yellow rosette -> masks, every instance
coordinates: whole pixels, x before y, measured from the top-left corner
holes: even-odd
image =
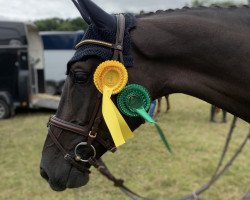
[[[126,140],[130,138],[134,136],[132,132],[125,121],[120,113],[111,99],[111,95],[119,93],[125,86],[128,80],[128,74],[126,69],[123,64],[117,61],[105,61],[98,66],[94,74],[94,83],[98,90],[103,94],[102,109],[102,113],[105,121],[110,132],[116,147],[121,145],[125,143],[125,139]]]

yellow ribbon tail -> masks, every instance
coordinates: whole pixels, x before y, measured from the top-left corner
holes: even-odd
[[[113,102],[112,102],[115,112],[117,116],[118,122],[119,120],[120,127],[122,131],[123,136],[125,140],[129,139],[133,137],[134,137],[134,136],[133,132],[132,132],[124,119],[117,108]]]
[[[103,94],[102,111],[104,119],[109,130],[113,139],[115,146],[117,147],[125,143],[125,140],[122,133],[121,128],[118,121],[116,113],[114,109],[112,99],[111,101],[112,90],[107,87],[104,87]]]
[[[117,147],[125,143],[125,139],[126,140],[133,137],[134,136],[132,132],[124,119],[115,105],[110,98],[112,94],[112,89],[108,88],[109,87],[104,87],[103,94],[102,111],[104,119],[109,130],[116,147]]]

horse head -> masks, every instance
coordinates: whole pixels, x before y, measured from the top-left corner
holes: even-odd
[[[108,150],[114,151],[114,144],[106,125],[101,116],[100,109],[100,103],[101,95],[94,85],[93,75],[98,65],[104,61],[112,59],[115,49],[101,45],[92,43],[92,40],[115,44],[116,40],[118,21],[116,16],[108,14],[92,2],[88,0],[79,0],[78,2],[73,1],[80,12],[84,20],[88,23],[89,27],[82,41],[91,41],[85,45],[80,42],[74,55],[67,65],[67,76],[59,105],[56,115],[50,119],[49,128],[49,132],[44,145],[40,169],[41,176],[48,181],[52,189],[59,191],[69,188],[79,187],[85,185],[89,179],[89,172],[90,164],[87,160],[92,157],[99,158]],[[135,25],[134,19],[132,15],[126,15],[122,55],[125,66],[128,67],[129,81],[134,83],[139,79],[138,68],[133,68],[132,56],[130,50],[130,39],[129,32]],[[132,131],[144,122],[139,117],[131,119],[124,117]],[[79,155],[78,158],[72,157],[75,154]],[[97,131],[99,135],[95,139]]]
[[[108,14],[89,0],[72,0],[89,26],[81,42],[75,46],[77,50],[67,66],[67,76],[57,113],[49,121],[49,131],[44,146],[41,163],[41,174],[50,184],[53,189],[58,191],[85,185],[89,179],[89,169],[91,165],[97,166],[96,161],[108,150],[115,151],[112,132],[108,128],[108,123],[103,121],[101,109],[101,95],[93,80],[94,73],[100,64],[108,60],[117,60],[122,61],[127,70],[129,83],[134,83],[144,86],[149,92],[152,99],[173,93],[182,93],[196,97],[223,109],[250,123],[250,114],[249,110],[250,100],[250,72],[249,67],[250,63],[249,8],[229,9],[182,9],[174,12],[170,11],[156,13],[137,17],[129,14],[115,16]],[[123,116],[132,131],[144,123],[141,117],[129,117]],[[113,95],[112,99],[115,105],[117,96]]]

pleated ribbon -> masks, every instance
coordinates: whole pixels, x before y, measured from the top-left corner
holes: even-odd
[[[106,124],[110,132],[115,145],[117,147],[125,143],[126,140],[134,136],[132,132],[120,113],[111,99],[111,96],[120,92],[125,86],[128,80],[128,76],[127,71],[123,64],[117,61],[105,61],[98,66],[94,74],[94,82],[98,90],[103,94],[102,105],[102,113]]]
[[[150,106],[151,101],[150,96],[148,90],[144,87],[140,85],[134,84],[130,84],[125,87],[120,93],[117,98],[117,102],[118,106],[122,113],[123,113],[128,116],[133,117],[140,116],[150,123],[154,124],[161,139],[166,147],[171,154],[172,152],[171,147],[169,143],[162,130],[156,121],[148,114],[146,110],[148,110]]]

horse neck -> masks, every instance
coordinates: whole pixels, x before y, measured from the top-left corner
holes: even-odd
[[[137,28],[131,33],[132,37],[132,44],[135,64],[141,72],[142,76],[141,80],[148,86],[154,99],[164,95],[174,93],[184,93],[199,98],[226,110],[250,123],[250,114],[249,110],[250,102],[250,66],[250,15],[246,14],[247,20],[237,13],[234,15],[230,14],[230,24],[226,19],[225,15],[219,15],[203,16],[202,12],[198,15],[190,14],[186,13],[145,17],[138,19]],[[242,18],[249,23],[243,23]]]

